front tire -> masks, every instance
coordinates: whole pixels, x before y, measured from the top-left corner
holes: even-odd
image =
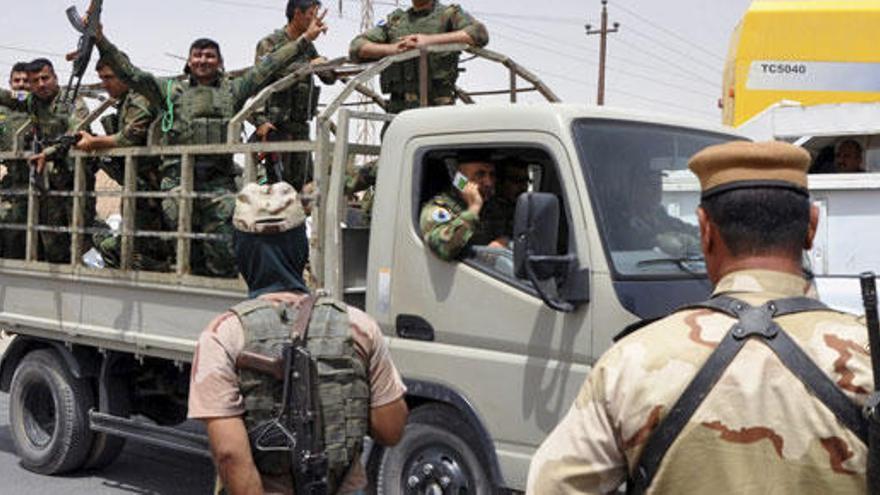
[[[23,467],[36,473],[50,475],[65,473],[77,469],[84,463],[92,445],[92,433],[89,428],[88,411],[94,406],[94,398],[88,382],[74,378],[56,351],[41,349],[29,353],[20,363],[13,376],[10,388],[10,426],[14,447]]]
[[[379,495],[412,495],[416,494],[437,495],[488,495],[492,492],[483,457],[469,440],[476,437],[469,425],[450,407],[433,404],[416,408],[410,415],[402,441],[395,447],[383,449],[378,464],[375,492]]]

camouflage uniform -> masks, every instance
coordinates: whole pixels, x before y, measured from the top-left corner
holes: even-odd
[[[0,107],[0,152],[7,152],[13,150],[13,141],[18,130],[29,122],[29,116],[25,113],[13,111],[5,107]],[[27,224],[27,197],[20,195],[4,194],[3,200],[0,204],[0,223],[19,224]],[[0,183],[0,188],[4,191],[24,191],[28,190],[29,172],[27,163],[23,161],[8,161],[3,164],[6,169],[6,174]],[[19,259],[25,258],[25,232],[21,230],[12,230],[2,229],[0,233],[0,257]]]
[[[103,118],[101,122],[107,136],[113,136],[116,147],[127,147],[144,146],[147,140],[148,129],[158,112],[145,97],[129,90],[115,106],[116,113]],[[138,269],[157,270],[167,270],[169,266],[168,261],[173,252],[171,244],[165,240],[153,238],[136,238],[134,267]],[[158,231],[163,230],[161,201],[153,198],[141,198],[136,200],[135,230]],[[159,161],[150,157],[139,157],[137,161],[136,186],[138,191],[159,191]],[[100,233],[95,235],[94,243],[108,266],[116,268],[120,267],[121,237]],[[124,160],[115,158],[101,163],[99,167],[120,185],[124,184]]]
[[[255,113],[251,121],[256,128],[265,123],[272,123],[278,130],[273,140],[306,141],[310,139],[310,122],[316,114],[321,90],[315,83],[313,74],[294,84],[286,91],[272,94],[265,107]],[[312,180],[312,161],[310,153],[285,153],[281,155],[282,165],[282,177],[278,179],[290,183],[300,192],[304,184]],[[286,28],[282,28],[263,38],[257,45],[255,60],[257,64],[267,55],[273,53],[290,41]],[[294,65],[290,65],[280,76],[288,76],[303,66],[320,57],[312,42],[306,40],[302,52],[292,61]]]
[[[461,256],[469,245],[487,245],[498,237],[502,233],[489,229],[497,226],[488,226],[481,221],[479,217],[468,210],[468,206],[459,195],[451,191],[447,191],[439,194],[423,206],[420,215],[420,228],[423,240],[437,256],[446,261],[451,261]]]
[[[457,5],[447,6],[435,0],[430,10],[418,11],[413,8],[405,10],[399,9],[390,14],[385,22],[354,38],[350,45],[350,58],[358,62],[360,49],[368,42],[383,44],[393,43],[409,34],[440,34],[465,30],[471,37],[477,47],[484,47],[489,41],[487,28]],[[416,59],[392,65],[381,75],[381,88],[383,93],[390,94],[388,113],[396,113],[419,106],[419,61]],[[447,53],[445,54],[431,54],[429,61],[429,72],[431,76],[429,87],[429,104],[433,106],[454,104],[455,86],[458,76],[459,53]]]
[[[866,445],[840,422],[779,360],[765,344],[753,340],[746,343],[672,446],[647,493],[734,493],[743,494],[796,493],[801,494],[866,493]],[[704,308],[679,311],[620,341],[597,362],[568,414],[550,435],[533,458],[528,483],[528,494],[609,493],[622,483],[638,461],[648,438],[734,323],[731,317]],[[852,401],[863,405],[873,387],[866,328],[855,316],[829,311],[811,311],[777,318],[776,322]],[[802,277],[773,271],[749,270],[731,273],[720,280],[714,294],[726,294],[756,306],[770,300],[804,295],[808,284]]]
[[[354,38],[350,45],[349,58],[354,61],[360,61],[358,54],[361,48],[368,42],[383,44],[393,43],[408,35],[415,34],[440,34],[465,30],[479,48],[486,46],[490,40],[486,27],[467,13],[458,5],[447,6],[435,0],[432,9],[423,11],[398,9],[389,15],[386,21]],[[382,92],[390,95],[387,108],[389,114],[420,107],[419,59],[415,59],[389,66],[382,74],[380,80]],[[455,101],[455,87],[458,76],[459,53],[445,53],[429,55],[429,72],[431,80],[428,86],[428,105],[433,106],[453,105]],[[366,164],[348,178],[346,188],[349,194],[364,190],[375,184],[377,162],[373,161]]]
[[[171,125],[163,135],[162,143],[170,145],[225,143],[228,122],[243,106],[248,99],[269,84],[305,49],[306,39],[302,37],[265,57],[259,64],[233,80],[221,75],[213,85],[201,85],[193,78],[182,81],[174,79],[161,79],[132,65],[127,56],[104,38],[97,44],[102,56],[121,80],[133,90],[145,96],[155,107],[163,109],[163,117]],[[230,277],[236,276],[231,237],[233,230],[230,221],[234,207],[236,167],[231,156],[195,156],[194,188],[197,192],[221,194],[216,198],[194,200],[192,223],[193,232],[225,236],[224,240],[194,241],[193,246],[192,272],[203,275]],[[162,191],[174,191],[180,186],[180,157],[164,157],[160,172]],[[162,200],[165,222],[170,229],[176,229],[178,220],[178,201],[174,198]]]
[[[0,105],[5,106],[17,111],[27,113],[34,128],[34,135],[38,142],[44,143],[75,130],[78,123],[87,117],[89,112],[81,98],[76,101],[73,109],[63,108],[59,101],[63,96],[59,93],[50,101],[44,101],[31,94],[23,101],[19,100],[9,91],[0,91]],[[49,191],[73,191],[73,176],[74,162],[64,157],[54,156],[58,148],[50,147],[43,150],[51,160],[45,172]],[[40,225],[66,227],[70,226],[72,203],[70,198],[51,196],[41,200],[39,221]],[[70,233],[40,232],[39,237],[41,243],[43,258],[51,263],[68,263],[70,255]],[[86,224],[94,213],[93,209],[86,208]]]

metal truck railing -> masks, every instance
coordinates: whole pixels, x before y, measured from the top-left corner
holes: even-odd
[[[387,107],[386,101],[366,85],[392,64],[420,58],[420,99],[423,107],[428,103],[428,56],[432,53],[459,51],[504,66],[510,75],[508,87],[500,90],[468,92],[457,87],[457,96],[466,104],[473,104],[475,97],[507,94],[514,104],[522,93],[537,92],[550,102],[559,102],[558,97],[533,74],[505,56],[488,50],[458,45],[447,45],[409,51],[368,64],[350,64],[341,59],[317,66],[306,65],[262,90],[229,122],[226,144],[174,146],[153,145],[137,148],[120,148],[94,153],[71,152],[74,182],[72,191],[38,191],[32,183],[27,190],[3,191],[6,196],[28,196],[27,220],[25,224],[0,224],[0,229],[26,231],[25,260],[0,260],[0,267],[33,268],[40,266],[44,270],[86,273],[90,276],[120,277],[119,272],[131,272],[134,258],[134,242],[137,237],[165,239],[175,241],[176,263],[174,273],[151,273],[145,276],[155,282],[213,287],[242,287],[240,281],[211,279],[191,275],[192,241],[197,240],[219,240],[221,236],[192,231],[193,200],[219,197],[230,193],[197,192],[194,182],[195,156],[244,154],[242,183],[257,180],[257,153],[314,153],[317,192],[312,211],[315,224],[311,246],[312,273],[318,284],[334,296],[342,297],[343,291],[342,220],[345,214],[344,186],[347,164],[355,157],[375,157],[379,155],[380,145],[351,143],[349,127],[353,119],[385,123],[394,119],[392,114],[350,110],[345,107],[374,105],[383,110]],[[329,102],[317,118],[315,139],[310,141],[241,143],[245,121],[275,93],[285,90],[303,78],[329,69],[345,84],[339,94]],[[82,256],[87,235],[111,231],[85,225],[85,209],[89,198],[120,197],[122,206],[120,270],[93,270],[83,266]],[[139,191],[137,187],[138,162],[142,159],[180,156],[180,187],[170,191]],[[155,231],[137,230],[135,225],[136,201],[143,198],[177,200],[178,227],[176,231]],[[88,191],[86,187],[87,160],[99,157],[114,157],[124,159],[124,178],[120,191]],[[71,235],[69,267],[38,261],[38,236],[40,232],[66,233]],[[66,226],[39,225],[39,209],[49,197],[71,198],[71,222]],[[16,150],[0,154],[0,161],[10,166],[23,166],[31,154],[20,149],[20,139],[16,139]],[[79,127],[84,130],[114,102],[107,100]],[[366,96],[367,102],[348,101],[356,93]],[[519,87],[519,79],[526,81],[531,86]]]

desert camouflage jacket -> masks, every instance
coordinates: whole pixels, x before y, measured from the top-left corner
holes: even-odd
[[[827,494],[827,493],[866,493],[866,445],[836,420],[834,415],[781,363],[770,348],[752,338],[735,358],[668,452],[648,493]],[[678,311],[620,341],[597,362],[569,412],[533,457],[528,484],[528,494],[608,493],[623,483],[637,461],[650,435],[735,321],[731,317],[704,309]],[[782,316],[775,320],[855,403],[863,404],[873,386],[866,328],[855,316],[829,311],[818,311]],[[807,284],[801,277],[776,272],[752,270],[732,273],[722,279],[715,290],[757,306],[769,300],[805,295]]]

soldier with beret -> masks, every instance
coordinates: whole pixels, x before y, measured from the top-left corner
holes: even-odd
[[[801,253],[812,245],[818,222],[818,211],[810,202],[807,186],[808,153],[789,144],[736,142],[707,148],[693,157],[689,166],[702,182],[702,201],[697,211],[708,274],[715,289],[711,300],[684,308],[623,337],[597,362],[567,415],[543,443],[532,460],[528,483],[528,494],[610,493],[626,482],[631,493],[819,493],[866,493],[867,423],[860,411],[873,387],[866,326],[857,317],[831,310],[818,301],[805,296],[808,285],[802,274]]]

